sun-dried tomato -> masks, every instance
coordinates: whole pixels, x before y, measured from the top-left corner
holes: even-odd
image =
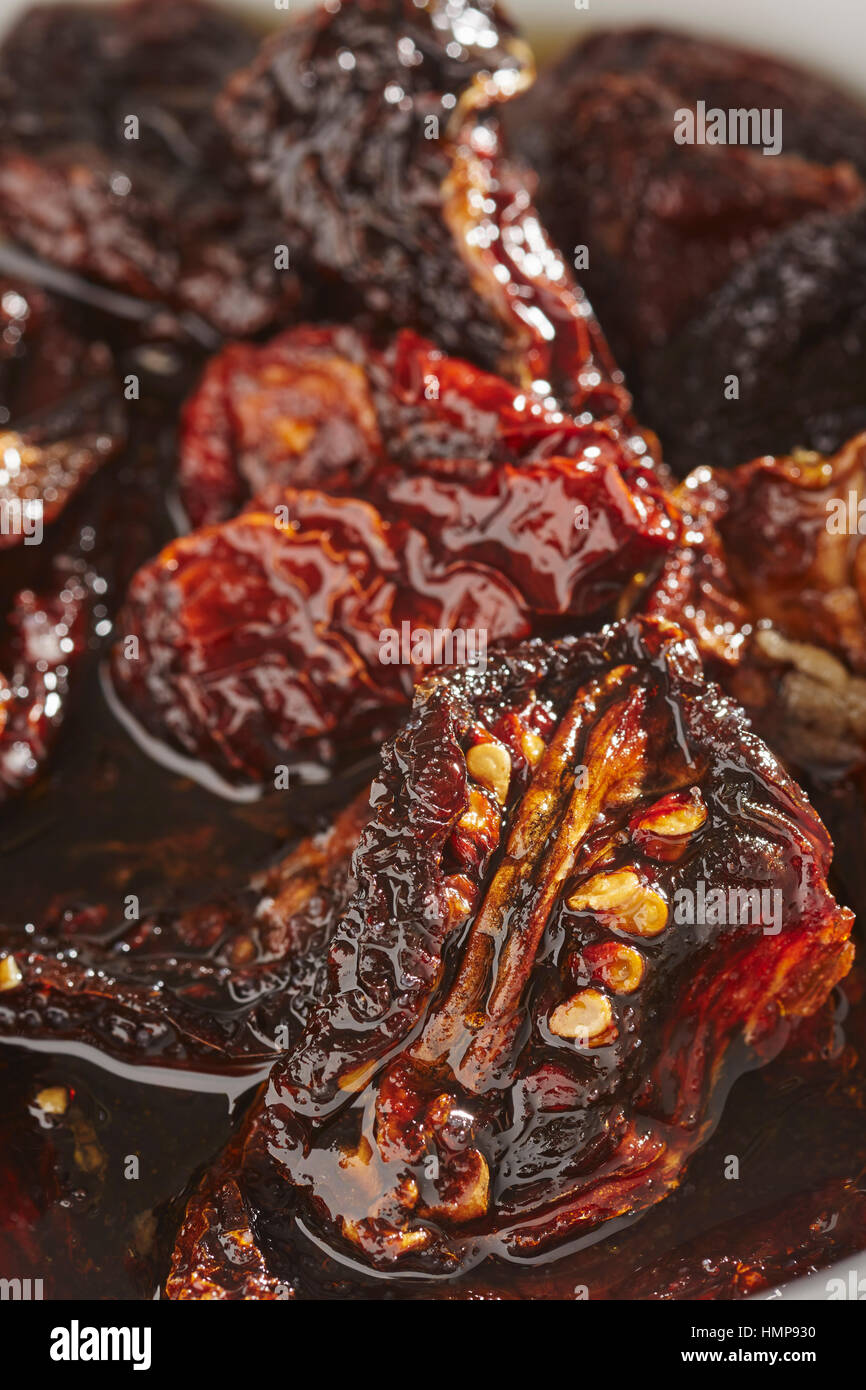
[[[642,435],[623,437],[606,422],[585,422],[560,408],[548,394],[519,390],[502,378],[448,355],[406,329],[383,351],[351,329],[301,326],[289,330],[264,344],[233,344],[210,360],[183,413],[179,470],[181,494],[188,515],[195,525],[228,519],[245,499],[278,484],[363,495],[385,506],[390,493],[390,464],[408,475],[443,468],[447,460],[467,479],[482,475],[484,463],[527,464],[554,456],[585,456],[618,465],[640,489],[653,486],[651,476],[640,464],[653,458]]]
[[[866,764],[866,594],[861,540],[866,530],[866,436],[860,434],[829,459],[811,450],[775,458],[767,456],[732,470],[698,469],[681,484],[676,496],[685,518],[681,537],[644,602],[644,611],[679,622],[691,633],[703,655],[749,711],[761,733],[832,814],[835,798],[847,787],[856,804],[862,797]],[[852,810],[859,824],[863,811]]]
[[[866,207],[848,213],[815,215],[777,234],[737,269],[679,334],[648,360],[643,376],[642,409],[649,420],[663,425],[665,458],[680,475],[703,462],[723,467],[737,466],[763,453],[782,454],[801,447],[831,453],[866,426],[866,234]]]
[[[332,761],[337,747],[368,746],[392,726],[411,696],[413,678],[424,662],[402,648],[404,622],[411,633],[435,629],[483,634],[484,641],[527,634],[528,609],[512,583],[497,571],[472,561],[438,562],[420,530],[385,521],[375,507],[359,500],[285,488],[278,496],[287,520],[254,506],[233,520],[181,537],[135,575],[120,619],[112,666],[115,688],[132,713],[151,732],[235,782],[272,781],[277,767],[307,760]],[[396,634],[397,649],[384,653],[385,635]]]
[[[444,389],[434,412],[392,399],[411,449],[450,444],[454,416],[459,420],[463,458],[378,468],[367,489],[377,506],[355,498],[273,485],[236,518],[182,537],[138,573],[121,616],[112,670],[118,692],[135,716],[151,732],[234,780],[270,778],[275,766],[306,756],[331,762],[336,748],[375,740],[409,700],[413,678],[435,661],[483,659],[490,643],[521,637],[545,619],[596,613],[617,600],[624,586],[654,573],[677,535],[677,525],[650,467],[631,455],[604,425],[580,425],[528,403],[478,415],[478,399],[493,407],[505,384],[469,371],[469,384],[483,387],[479,397]],[[269,446],[300,427],[297,413],[279,417],[259,408],[252,452],[223,447],[215,468],[201,451],[192,454],[185,478],[190,507],[225,506],[245,479],[232,471],[239,465],[260,488],[265,475],[328,469],[326,410],[299,460]],[[443,362],[442,378],[464,384],[462,365]],[[440,652],[422,647],[438,633],[454,635]],[[473,452],[492,450],[494,459],[466,458],[474,428]],[[546,449],[575,449],[575,457],[544,457]],[[368,438],[355,419],[354,439]]]
[[[770,235],[814,212],[847,210],[864,197],[866,110],[823,82],[795,68],[726,45],[648,28],[592,34],[547,70],[514,109],[516,143],[539,172],[538,203],[557,244],[570,258],[586,248],[587,264],[577,273],[640,400],[644,369],[651,368],[653,354],[701,310],[709,295]],[[714,143],[697,137],[689,144],[674,138],[683,114],[700,104],[703,111],[745,111],[747,126]],[[781,149],[765,158],[752,120],[766,111],[775,122],[764,134],[779,138]],[[662,427],[667,421],[660,414],[650,422]]]
[[[294,275],[276,266],[276,249],[283,237],[265,199],[249,185],[238,162],[227,158],[225,139],[213,114],[213,101],[229,73],[252,55],[257,40],[246,26],[217,9],[192,0],[127,0],[119,4],[96,6],[55,4],[31,6],[0,47],[0,222],[8,234],[49,260],[140,297],[195,311],[225,333],[248,334],[285,315],[299,296]]]
[[[330,945],[327,985],[301,1036],[278,1063],[242,1137],[194,1194],[177,1242],[167,1287],[170,1297],[278,1297],[277,1282],[295,1277],[290,1229],[313,1235],[317,1249],[392,1277],[452,1278],[490,1255],[526,1260],[586,1235],[608,1220],[643,1210],[675,1186],[711,1124],[714,1093],[740,1068],[776,1055],[797,1018],[813,1013],[851,963],[851,917],[826,891],[829,838],[809,805],[730,700],[704,681],[694,650],[674,625],[636,619],[591,637],[523,646],[493,660],[484,674],[450,673],[428,679],[403,730],[386,746],[353,866],[358,886]],[[218,1246],[228,1209],[251,1232],[241,1269]]]
[[[301,278],[314,280],[320,314],[391,332],[410,325],[447,351],[462,355],[527,387],[537,380],[577,411],[627,418],[630,400],[589,306],[539,221],[522,174],[504,158],[496,108],[531,81],[531,58],[491,0],[417,5],[411,0],[368,0],[302,15],[268,39],[250,66],[231,78],[218,107],[227,132],[257,185],[269,189],[283,219],[286,240]]]

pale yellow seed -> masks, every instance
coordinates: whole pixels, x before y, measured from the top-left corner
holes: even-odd
[[[534,767],[542,757],[546,747],[544,740],[532,730],[523,730],[521,741],[524,754],[530,765]]]
[[[471,776],[483,786],[494,794],[501,805],[506,804],[510,782],[512,767],[511,758],[507,749],[500,742],[489,742],[476,745],[467,752],[466,759],[467,768]]]
[[[477,1154],[477,1169],[474,1180],[462,1193],[457,1209],[451,1213],[451,1219],[457,1222],[464,1222],[479,1218],[486,1213],[489,1200],[489,1168],[483,1155]]]
[[[14,957],[8,956],[0,960],[0,991],[11,990],[18,986],[23,981],[23,975]]]
[[[61,1115],[65,1113],[68,1105],[68,1093],[64,1087],[48,1087],[38,1093],[35,1100],[36,1106],[46,1114]]]
[[[229,1244],[240,1249],[252,1247],[254,1242],[252,1234],[248,1227],[244,1227],[229,1231],[220,1228],[220,1242],[224,1249]]]
[[[249,962],[255,955],[255,946],[252,940],[248,937],[241,935],[231,944],[229,953],[232,965],[236,967],[240,967]]]
[[[609,998],[596,989],[585,989],[555,1008],[550,1015],[549,1028],[556,1036],[577,1041],[586,1046],[598,1046],[614,1037],[612,1006]]]
[[[486,1214],[489,1202],[490,1179],[489,1168],[485,1158],[478,1150],[472,1150],[467,1156],[470,1161],[470,1170],[460,1187],[459,1192],[445,1200],[422,1209],[421,1216],[461,1224],[481,1217]]]
[[[663,837],[674,838],[694,833],[704,825],[707,819],[707,809],[701,800],[691,800],[676,809],[654,815],[654,808],[650,807],[637,823],[636,828]]]
[[[645,970],[645,961],[639,952],[633,947],[623,944],[617,944],[615,955],[604,965],[604,979],[606,984],[617,992],[625,994],[634,992],[640,984]]]
[[[665,929],[668,916],[667,903],[659,894],[645,886],[632,870],[618,870],[595,875],[570,896],[567,906],[574,910],[591,910],[611,918],[616,928],[643,936],[653,936]]]

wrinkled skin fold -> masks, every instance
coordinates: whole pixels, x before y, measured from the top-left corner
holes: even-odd
[[[737,1071],[775,1056],[800,1017],[814,1012],[851,965],[851,914],[827,893],[830,841],[811,807],[728,698],[704,680],[694,647],[674,625],[636,618],[591,637],[525,645],[495,659],[484,673],[453,672],[427,678],[404,729],[387,745],[353,863],[357,888],[330,945],[326,988],[297,1041],[277,1063],[232,1152],[202,1181],[179,1234],[167,1290],[171,1297],[280,1297],[291,1272],[291,1245],[301,1231],[343,1262],[401,1277],[452,1276],[488,1257],[525,1260],[589,1236],[610,1220],[636,1214],[671,1190],[714,1123],[720,1097]],[[236,1259],[216,1254],[228,1220],[247,1231]]]
[[[180,479],[187,512],[208,523],[173,543],[136,575],[130,587],[111,666],[116,691],[138,722],[164,742],[210,766],[229,782],[265,784],[283,763],[330,762],[346,747],[367,748],[392,728],[430,658],[410,652],[396,660],[382,648],[386,633],[470,633],[479,645],[520,638],[566,617],[584,619],[610,608],[634,577],[653,578],[678,535],[678,517],[669,507],[643,438],[624,437],[618,426],[569,415],[550,397],[524,392],[404,331],[382,352],[348,329],[303,328],[290,330],[265,346],[235,345],[213,360],[185,410]],[[230,512],[254,492],[235,518]]]
[[[564,255],[571,257],[632,389],[641,421],[660,432],[666,461],[680,477],[700,463],[732,468],[761,453],[780,454],[802,446],[832,453],[866,424],[866,282],[863,248],[866,109],[820,77],[765,55],[689,35],[644,27],[591,33],[544,72],[529,93],[505,113],[518,150],[539,173],[537,200],[544,221]],[[771,119],[759,134],[732,129],[720,143],[700,139],[699,104],[706,113],[736,111]],[[674,136],[685,112],[696,116],[695,140],[679,144]],[[767,140],[779,142],[772,157],[762,153]]]

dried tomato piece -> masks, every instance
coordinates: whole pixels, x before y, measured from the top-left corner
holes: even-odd
[[[666,558],[660,576],[641,602],[641,612],[677,623],[694,638],[703,658],[714,672],[729,670],[741,661],[751,618],[749,611],[737,594],[730,575],[726,551],[715,522],[724,511],[727,488],[723,474],[701,467],[683,481],[672,495],[684,518],[679,541]]]
[[[434,458],[492,460],[513,463],[554,456],[573,456],[588,444],[596,444],[603,453],[616,446],[628,457],[644,458],[648,454],[647,443],[640,434],[626,439],[611,421],[590,421],[562,408],[556,400],[538,389],[516,390],[512,382],[472,365],[461,357],[450,356],[414,332],[403,329],[381,355],[371,355],[369,373],[389,458],[410,472]]]
[[[327,985],[300,1038],[274,1068],[265,1098],[251,1113],[240,1145],[224,1156],[191,1202],[177,1242],[167,1289],[170,1297],[278,1296],[278,1280],[291,1281],[298,1242],[311,1235],[318,1251],[392,1277],[451,1278],[490,1256],[525,1259],[571,1248],[611,1219],[639,1213],[671,1190],[712,1127],[716,1093],[742,1068],[775,1056],[799,1018],[813,1013],[851,965],[851,915],[826,890],[830,842],[807,800],[752,731],[740,708],[704,680],[693,646],[672,624],[637,618],[590,637],[524,645],[491,661],[483,675],[454,672],[428,678],[402,731],[386,746],[353,865],[358,888],[330,944]],[[216,1247],[230,1208],[253,1234],[242,1271]],[[677,856],[658,855],[646,827],[682,840]]]
[[[211,359],[184,409],[179,468],[181,493],[187,513],[196,525],[228,519],[245,499],[276,485],[320,488],[331,493],[361,492],[386,510],[392,484],[387,463],[406,473],[427,472],[447,459],[467,479],[483,472],[482,463],[530,463],[550,456],[583,456],[616,464],[641,490],[659,492],[650,472],[641,465],[651,459],[646,442],[640,435],[624,438],[606,422],[586,422],[562,410],[553,399],[533,391],[520,391],[502,378],[444,353],[408,329],[401,331],[383,351],[351,329],[302,326],[288,330],[263,345],[233,344]]]
[[[728,473],[712,475],[702,469],[693,488],[683,488],[701,503],[712,498],[713,520],[722,541],[733,586],[754,619],[768,620],[787,637],[821,646],[843,660],[857,675],[866,675],[866,553],[860,555],[866,520],[859,509],[866,494],[866,434],[859,434],[831,458],[802,449],[789,456],[760,458]]]
[[[120,451],[126,432],[121,387],[110,346],[99,339],[87,340],[68,319],[60,302],[33,286],[0,279],[0,548],[41,542],[43,526],[53,521],[87,478]]]
[[[350,858],[368,814],[368,796],[365,791],[323,830],[306,837],[253,885],[254,892],[198,905],[176,916],[151,912],[121,927],[107,927],[105,908],[65,911],[33,933],[4,932],[0,977],[0,1034],[10,1037],[84,1043],[120,1060],[192,1071],[217,1067],[236,1074],[259,1071],[298,1034],[325,982],[325,949],[353,890]]]
[[[490,643],[523,636],[543,617],[594,613],[615,600],[636,574],[654,574],[677,533],[677,524],[649,468],[629,459],[602,427],[583,427],[572,441],[581,454],[514,466],[492,462],[444,460],[412,475],[380,468],[369,488],[377,507],[353,498],[275,487],[236,519],[182,537],[138,573],[130,589],[112,665],[121,699],[147,729],[233,780],[270,778],[276,765],[306,757],[330,762],[338,749],[379,738],[408,700],[414,676],[435,662],[483,658]],[[455,636],[441,652],[433,647],[437,633]],[[561,420],[553,437],[568,437],[568,426]]]
[[[264,199],[251,188],[238,163],[228,158],[224,139],[212,113],[213,101],[229,72],[252,56],[256,40],[244,24],[195,0],[128,0],[111,6],[39,5],[29,8],[0,48],[0,221],[8,233],[46,259],[139,296],[194,310],[225,333],[243,334],[256,331],[287,312],[299,294],[294,276],[275,267],[275,251],[283,239]]]
[[[862,768],[866,759],[866,584],[861,535],[866,533],[866,435],[860,434],[831,458],[804,449],[778,458],[767,456],[732,470],[697,469],[678,489],[677,499],[685,515],[684,542],[672,552],[645,603],[646,611],[682,622],[756,718],[765,737],[802,773]]]
[[[766,456],[730,470],[698,469],[681,484],[675,497],[685,516],[681,540],[666,559],[660,578],[643,601],[645,611],[679,622],[694,638],[708,664],[746,709],[756,729],[804,785],[830,828],[836,848],[831,884],[859,914],[866,902],[862,846],[866,814],[866,633],[862,534],[866,533],[866,436],[860,434],[830,458],[805,449],[777,458]]]
[[[391,332],[410,324],[450,353],[458,353],[527,387],[537,380],[576,410],[617,418],[628,417],[629,399],[589,307],[539,221],[523,179],[504,159],[495,109],[531,81],[531,58],[491,0],[417,5],[410,0],[368,0],[302,14],[267,41],[251,65],[231,78],[218,108],[226,130],[257,184],[272,192],[299,274],[319,280],[319,312]]]
[[[506,575],[470,560],[440,563],[419,530],[386,520],[367,502],[310,491],[281,490],[275,513],[254,504],[234,520],[181,537],[135,575],[118,626],[123,635],[114,650],[112,668],[116,689],[131,711],[149,730],[233,781],[271,781],[277,766],[309,760],[331,762],[338,746],[366,745],[381,738],[410,699],[414,674],[433,658],[415,654],[415,636],[441,632],[481,634],[482,642],[528,633],[527,607]]]
[[[21,590],[14,600],[0,652],[0,802],[30,785],[42,771],[66,715],[71,693],[71,679],[87,645],[91,591],[87,575],[75,563],[61,559],[54,564],[51,589],[38,595],[30,590]]]
[[[612,345],[640,397],[644,369],[652,366],[652,354],[693,317],[734,268],[774,232],[816,211],[848,209],[863,200],[864,186],[855,168],[865,174],[866,111],[826,83],[762,55],[677,34],[643,29],[594,34],[542,74],[534,89],[515,106],[515,139],[539,172],[538,205],[556,241],[570,258],[580,246],[588,249],[588,264],[579,275],[599,314]],[[700,104],[705,111],[779,112],[775,125],[782,151],[766,158],[749,128],[752,147],[736,144],[736,132],[722,143],[675,141],[678,114]],[[658,428],[666,422],[660,413],[652,419]]]
[[[373,491],[386,515],[407,520],[423,532],[438,559],[470,559],[490,565],[509,577],[535,615],[585,615],[605,608],[621,597],[625,574],[640,574],[638,588],[655,569],[678,531],[675,518],[649,470],[623,460],[623,453],[602,436],[584,436],[574,458],[554,458],[518,466],[493,461],[431,464],[421,473],[376,480]]]
[[[728,278],[683,330],[647,360],[642,376],[641,410],[645,419],[663,429],[665,459],[682,476],[700,463],[730,468],[764,453],[779,454],[803,447],[830,454],[866,425],[864,383],[866,371],[866,206],[847,213],[813,215],[776,234]]]
[[[266,1153],[260,1104],[252,1106],[235,1137],[203,1175],[188,1202],[172,1251],[171,1266],[166,1282],[166,1296],[180,1301],[246,1299],[269,1302],[289,1297],[294,1282],[273,1272],[257,1229],[255,1208],[247,1192],[247,1182],[240,1177],[242,1167],[247,1174],[253,1162]]]
[[[352,329],[303,327],[288,330],[264,345],[234,343],[209,360],[199,385],[184,407],[180,446],[179,479],[183,504],[194,526],[226,520],[237,511],[245,500],[276,484],[343,492],[364,483],[384,456],[379,420],[368,375],[368,346]]]
[[[689,105],[705,99],[707,107],[775,109],[783,110],[784,150],[820,164],[848,161],[865,175],[866,108],[835,85],[807,69],[786,62],[771,55],[683,33],[643,26],[631,29],[595,32],[565,60],[564,68],[576,64],[584,71],[647,74],[663,85],[674,88]]]

